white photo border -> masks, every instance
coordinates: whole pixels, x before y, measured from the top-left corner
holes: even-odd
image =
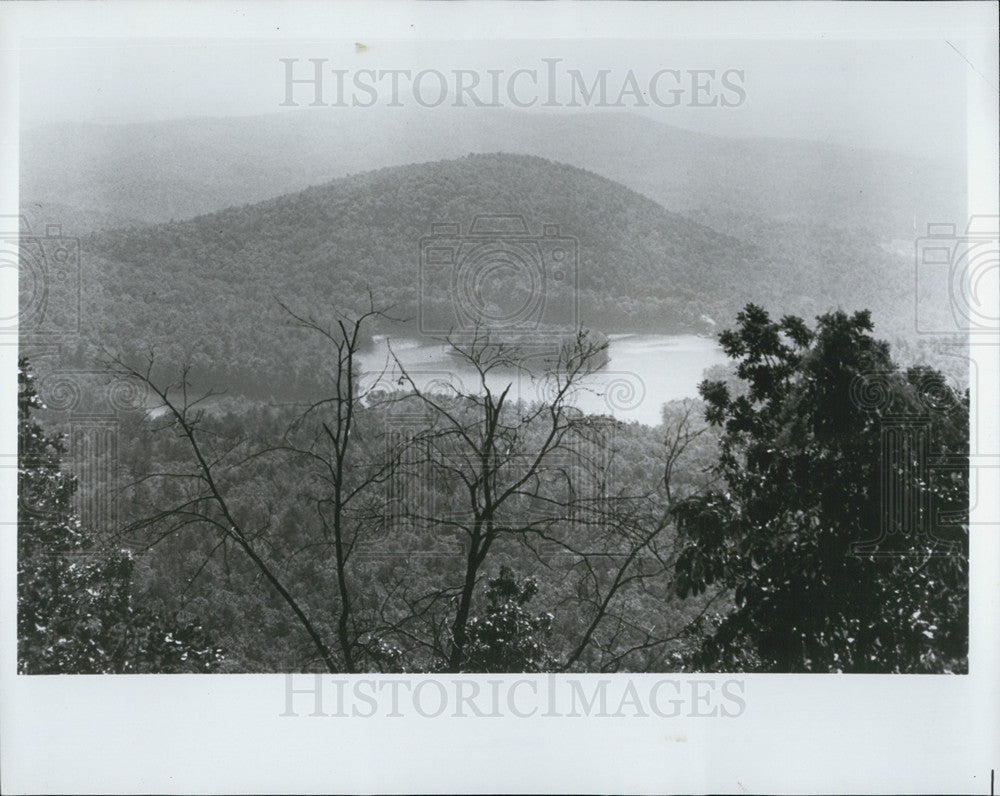
[[[720,689],[725,680],[742,680],[744,708],[737,716],[486,718],[415,715],[361,719],[332,716],[283,716],[288,682],[283,675],[16,676],[16,542],[9,530],[16,521],[16,469],[0,470],[0,638],[0,775],[5,792],[139,793],[500,792],[989,792],[991,770],[1000,769],[1000,637],[1000,527],[972,526],[970,672],[961,676],[765,675],[705,676]],[[997,26],[995,3],[897,3],[459,4],[167,3],[4,3],[0,21],[0,215],[17,215],[19,49],[24,39],[65,36],[302,40],[328,29],[336,39],[508,38],[947,39],[968,60],[970,206],[975,214],[997,215]],[[969,349],[980,371],[979,443],[992,455],[1000,451],[997,418],[999,375],[996,342]],[[16,345],[0,345],[0,454],[16,453]],[[1000,517],[997,489],[972,509],[982,517]],[[632,675],[640,692],[671,676]],[[5,316],[16,312],[17,293],[0,296]],[[600,675],[578,677],[593,687]]]

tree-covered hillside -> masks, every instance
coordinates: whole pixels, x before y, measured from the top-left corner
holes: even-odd
[[[103,350],[158,348],[162,362],[191,361],[194,377],[211,372],[214,384],[272,395],[307,392],[322,358],[317,347],[305,341],[281,302],[294,311],[320,313],[330,306],[359,307],[371,291],[392,307],[392,316],[409,321],[404,333],[445,331],[474,321],[480,309],[525,307],[524,324],[569,327],[579,324],[601,332],[704,333],[714,329],[710,319],[730,318],[749,300],[773,311],[813,315],[843,307],[870,306],[877,329],[894,337],[913,329],[912,266],[906,258],[885,249],[874,235],[832,226],[813,226],[714,212],[700,215],[709,225],[670,212],[644,196],[593,173],[534,157],[501,153],[389,168],[348,177],[257,204],[236,207],[184,221],[109,231],[82,239],[83,339],[73,356],[88,363]],[[550,238],[528,247],[518,266],[501,275],[459,253],[477,215],[521,215],[529,239]],[[454,267],[421,263],[422,246],[436,224],[453,224],[455,233],[434,245],[455,251]],[[557,246],[565,257],[556,280],[545,275],[545,258]],[[499,232],[485,238],[508,243],[512,235]],[[483,306],[462,316],[470,302]]]
[[[281,306],[321,314],[332,305],[359,307],[371,290],[393,308],[392,315],[410,320],[412,333],[422,313],[435,315],[437,331],[443,331],[457,301],[445,274],[421,271],[421,240],[439,223],[459,224],[458,239],[467,238],[476,215],[513,214],[523,216],[531,238],[541,238],[545,225],[555,225],[567,255],[560,281],[531,285],[520,271],[485,286],[497,292],[483,301],[529,301],[535,293],[540,300],[525,322],[567,327],[579,324],[601,331],[691,332],[711,328],[701,316],[726,317],[749,297],[764,301],[809,289],[795,284],[762,247],[752,247],[670,212],[639,194],[591,173],[533,157],[495,154],[381,170],[340,180],[255,205],[236,207],[183,222],[104,233],[84,240],[84,327],[92,349],[143,348],[153,345],[176,362],[187,358],[232,385],[264,381],[273,388],[309,379],[320,354],[300,335]],[[552,246],[544,241],[523,259],[531,270]],[[469,270],[459,256],[456,268]]]
[[[872,330],[868,312],[825,314],[814,323],[748,306],[719,340],[735,369],[720,368],[701,384],[702,400],[667,403],[657,428],[582,413],[571,405],[574,390],[596,366],[603,345],[583,333],[562,351],[540,400],[522,401],[512,389],[488,390],[488,373],[517,354],[484,338],[454,348],[479,380],[446,379],[423,389],[406,369],[392,392],[366,388],[355,381],[363,327],[378,318],[378,309],[308,329],[324,340],[332,385],[322,400],[300,407],[237,399],[208,409],[189,384],[159,379],[150,359],[114,362],[114,375],[145,387],[163,411],[123,413],[117,463],[123,469],[122,523],[88,530],[67,510],[73,484],[61,467],[68,448],[31,418],[37,402],[26,366],[22,368],[22,526],[19,533],[21,664],[25,671],[164,671],[222,667],[223,671],[435,672],[725,671],[938,673],[968,671],[968,394],[928,367],[900,369]],[[70,559],[80,553],[94,563],[84,572]],[[95,557],[100,549],[121,551],[116,559]]]

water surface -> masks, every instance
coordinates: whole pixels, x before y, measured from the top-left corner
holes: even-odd
[[[707,367],[727,361],[725,356],[714,339],[693,335],[625,335],[609,335],[608,364],[586,379],[572,397],[571,403],[587,413],[612,415],[622,421],[636,421],[650,425],[659,425],[662,405],[668,401],[697,396],[697,388]],[[404,337],[396,338],[378,336],[372,349],[361,354],[361,365],[367,375],[366,382],[386,389],[407,385],[393,359],[394,354],[415,383],[423,389],[446,389],[447,383],[469,391],[479,385],[479,376],[472,367],[450,353],[447,346]],[[497,392],[512,384],[511,395],[529,401],[542,399],[551,388],[551,380],[510,372],[490,373],[487,383],[490,390]]]

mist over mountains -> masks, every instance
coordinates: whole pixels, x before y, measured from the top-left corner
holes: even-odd
[[[403,114],[384,108],[353,112],[325,111],[111,126],[59,125],[22,131],[21,210],[36,231],[57,222],[68,235],[83,235],[83,336],[72,355],[82,361],[102,349],[157,347],[170,363],[186,361],[243,389],[260,382],[305,384],[315,377],[324,357],[317,341],[304,340],[278,302],[318,315],[361,306],[370,289],[415,331],[422,313],[438,317],[440,329],[454,313],[453,297],[426,289],[420,243],[438,223],[452,224],[462,239],[477,215],[523,216],[529,238],[540,238],[548,227],[573,242],[566,282],[548,283],[537,321],[563,327],[581,324],[601,332],[710,333],[728,325],[746,302],[809,318],[832,309],[870,308],[882,334],[906,334],[913,327],[913,225],[928,219],[960,219],[964,211],[964,169],[914,158],[799,141],[723,139],[670,127],[634,114],[547,115],[488,109],[473,114],[445,108]],[[524,281],[509,273],[490,288],[515,306],[529,301]]]
[[[764,248],[747,245],[663,208],[642,195],[589,172],[534,157],[496,154],[382,169],[342,179],[257,204],[231,208],[180,222],[102,232],[86,238],[84,327],[91,343],[153,341],[176,361],[194,356],[200,366],[244,385],[266,373],[274,380],[308,381],[323,361],[322,342],[301,335],[279,304],[319,317],[366,304],[369,290],[416,334],[418,319],[454,317],[450,273],[430,275],[421,248],[435,224],[454,224],[458,243],[470,237],[474,219],[501,215],[518,217],[538,255],[526,254],[522,269],[488,278],[486,300],[530,305],[533,290],[543,299],[528,322],[557,327],[583,326],[600,331],[708,332],[714,327],[705,319],[734,313],[745,297],[747,268],[757,273],[751,293],[761,300],[785,279]],[[528,277],[546,278],[545,250],[555,240],[567,250],[559,281],[533,284]],[[434,326],[443,334],[452,324]],[[458,263],[456,274],[470,269]]]
[[[823,223],[900,238],[926,223],[964,214],[965,190],[964,152],[956,152],[953,162],[931,161],[910,156],[788,139],[726,139],[672,127],[634,113],[545,114],[499,109],[442,108],[401,110],[392,108],[307,110],[253,117],[199,118],[126,125],[65,124],[22,130],[21,201],[67,205],[98,214],[93,228],[105,227],[109,218],[151,223],[178,220],[240,204],[263,200],[353,173],[389,166],[460,157],[472,152],[505,152],[534,155],[586,169],[641,193],[675,212],[707,210],[810,224]]]

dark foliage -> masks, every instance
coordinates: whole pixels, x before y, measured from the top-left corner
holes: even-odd
[[[719,336],[746,389],[734,396],[725,382],[707,381],[701,385],[708,421],[722,431],[718,472],[726,487],[689,497],[675,509],[679,530],[688,543],[677,561],[677,591],[683,596],[721,585],[733,591],[734,609],[715,618],[691,664],[699,668],[782,671],[916,672],[965,671],[968,639],[967,530],[963,516],[968,500],[968,396],[948,387],[940,374],[928,368],[897,369],[885,343],[872,338],[869,314],[836,312],[819,317],[813,330],[795,316],[773,321],[763,309],[750,304],[738,317],[738,327]],[[895,509],[908,503],[919,508],[905,516]]]
[[[61,437],[46,434],[31,414],[42,407],[27,360],[19,359],[18,430],[19,455],[18,594],[18,671],[33,674],[213,671],[223,658],[197,622],[143,606],[134,593],[135,559],[129,550],[102,544],[89,529],[82,527],[70,504],[77,485],[75,478],[61,469],[65,448]]]
[[[468,631],[469,639],[464,667],[465,671],[489,673],[548,671],[556,662],[547,650],[547,638],[551,631],[553,615],[549,613],[533,615],[526,606],[538,593],[538,581],[532,576],[518,583],[514,572],[509,567],[503,566],[496,577],[488,582],[486,592],[487,605],[483,615],[470,620]]]

